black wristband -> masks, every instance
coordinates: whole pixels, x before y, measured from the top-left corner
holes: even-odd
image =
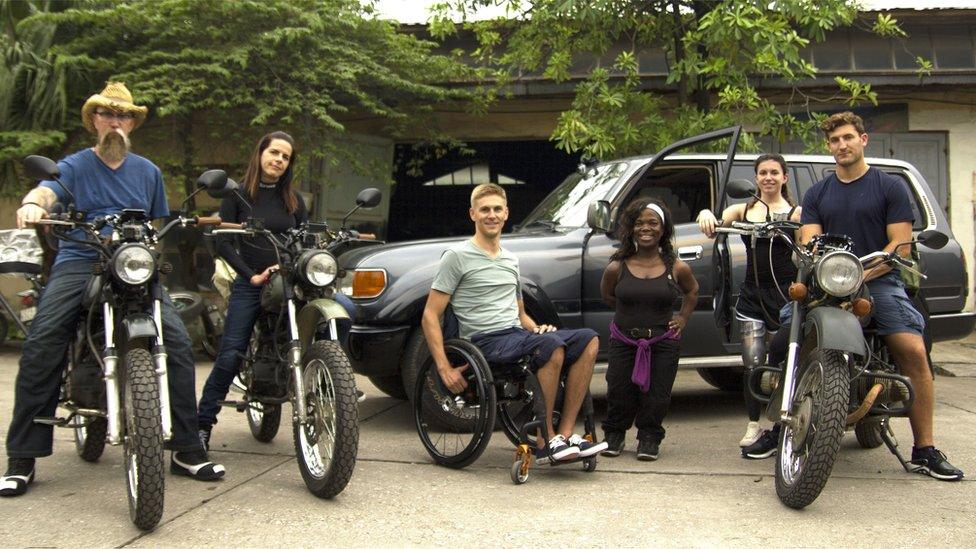
[[[40,204],[32,201],[26,201],[28,202],[23,202],[21,203],[21,207],[28,205],[33,205],[39,207],[47,212],[47,208]]]

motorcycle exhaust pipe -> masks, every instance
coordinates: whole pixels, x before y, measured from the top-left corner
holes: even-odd
[[[846,425],[850,426],[856,423],[866,415],[873,405],[878,396],[884,388],[882,384],[876,383],[871,388],[858,408],[853,412],[848,415]]]

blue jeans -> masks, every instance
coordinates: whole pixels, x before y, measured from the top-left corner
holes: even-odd
[[[260,312],[260,296],[263,286],[254,286],[239,275],[232,284],[220,348],[212,370],[205,383],[199,406],[199,424],[201,428],[210,428],[217,423],[217,415],[221,409],[220,401],[225,399],[234,377],[238,374],[242,360],[249,343],[255,322]],[[356,307],[349,297],[338,292],[333,299],[345,308],[351,318],[354,317]],[[351,326],[351,321],[338,321],[339,341],[345,346]]]
[[[61,377],[66,361],[66,353],[69,342],[74,336],[81,311],[82,295],[92,275],[92,262],[87,260],[72,260],[56,265],[42,296],[23,349],[16,381],[14,411],[6,442],[8,458],[31,458],[47,456],[52,453],[53,426],[34,423],[34,417],[54,417],[58,402]],[[168,357],[167,364],[173,435],[165,447],[178,451],[200,449],[195,401],[195,373],[190,340],[183,323],[168,297],[165,293],[162,308],[163,337]]]

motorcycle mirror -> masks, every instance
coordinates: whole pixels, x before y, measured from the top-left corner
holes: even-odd
[[[754,183],[747,180],[742,179],[729,181],[726,187],[726,194],[732,198],[741,199],[750,198],[756,196],[756,188]]]
[[[204,172],[199,176],[196,182],[197,189],[206,189],[209,194],[219,191],[225,187],[228,181],[227,175],[225,171],[220,169],[212,169]]]
[[[948,243],[949,239],[947,235],[935,230],[928,230],[920,232],[916,240],[919,244],[931,249],[941,249]]]
[[[43,180],[56,179],[60,176],[60,171],[56,163],[52,160],[46,157],[37,155],[29,155],[24,159],[22,163],[25,169],[27,176],[33,179]]]
[[[378,189],[374,188],[365,188],[357,196],[356,203],[359,207],[366,208],[371,208],[376,206],[380,203],[382,195]]]

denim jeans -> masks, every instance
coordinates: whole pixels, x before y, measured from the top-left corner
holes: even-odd
[[[221,408],[220,401],[225,399],[234,377],[238,374],[243,357],[248,347],[255,322],[260,312],[260,296],[263,286],[255,286],[239,275],[232,284],[220,348],[212,370],[205,383],[199,406],[199,423],[202,428],[210,428],[217,423],[217,416]],[[345,294],[337,293],[334,299],[345,308],[351,319],[355,312],[355,304]],[[351,321],[339,321],[338,325],[340,342],[344,345],[351,327]]]
[[[30,458],[47,456],[52,453],[53,426],[34,423],[35,417],[51,417],[55,415],[59,397],[62,372],[66,364],[66,353],[69,342],[74,337],[81,312],[82,295],[92,274],[92,263],[87,260],[66,261],[54,267],[50,281],[43,293],[24,345],[16,381],[14,411],[6,442],[8,458]],[[190,340],[183,323],[168,297],[165,293],[162,309],[163,336],[168,356],[167,365],[173,435],[166,447],[173,450],[190,450],[200,448],[195,400],[194,365]]]

